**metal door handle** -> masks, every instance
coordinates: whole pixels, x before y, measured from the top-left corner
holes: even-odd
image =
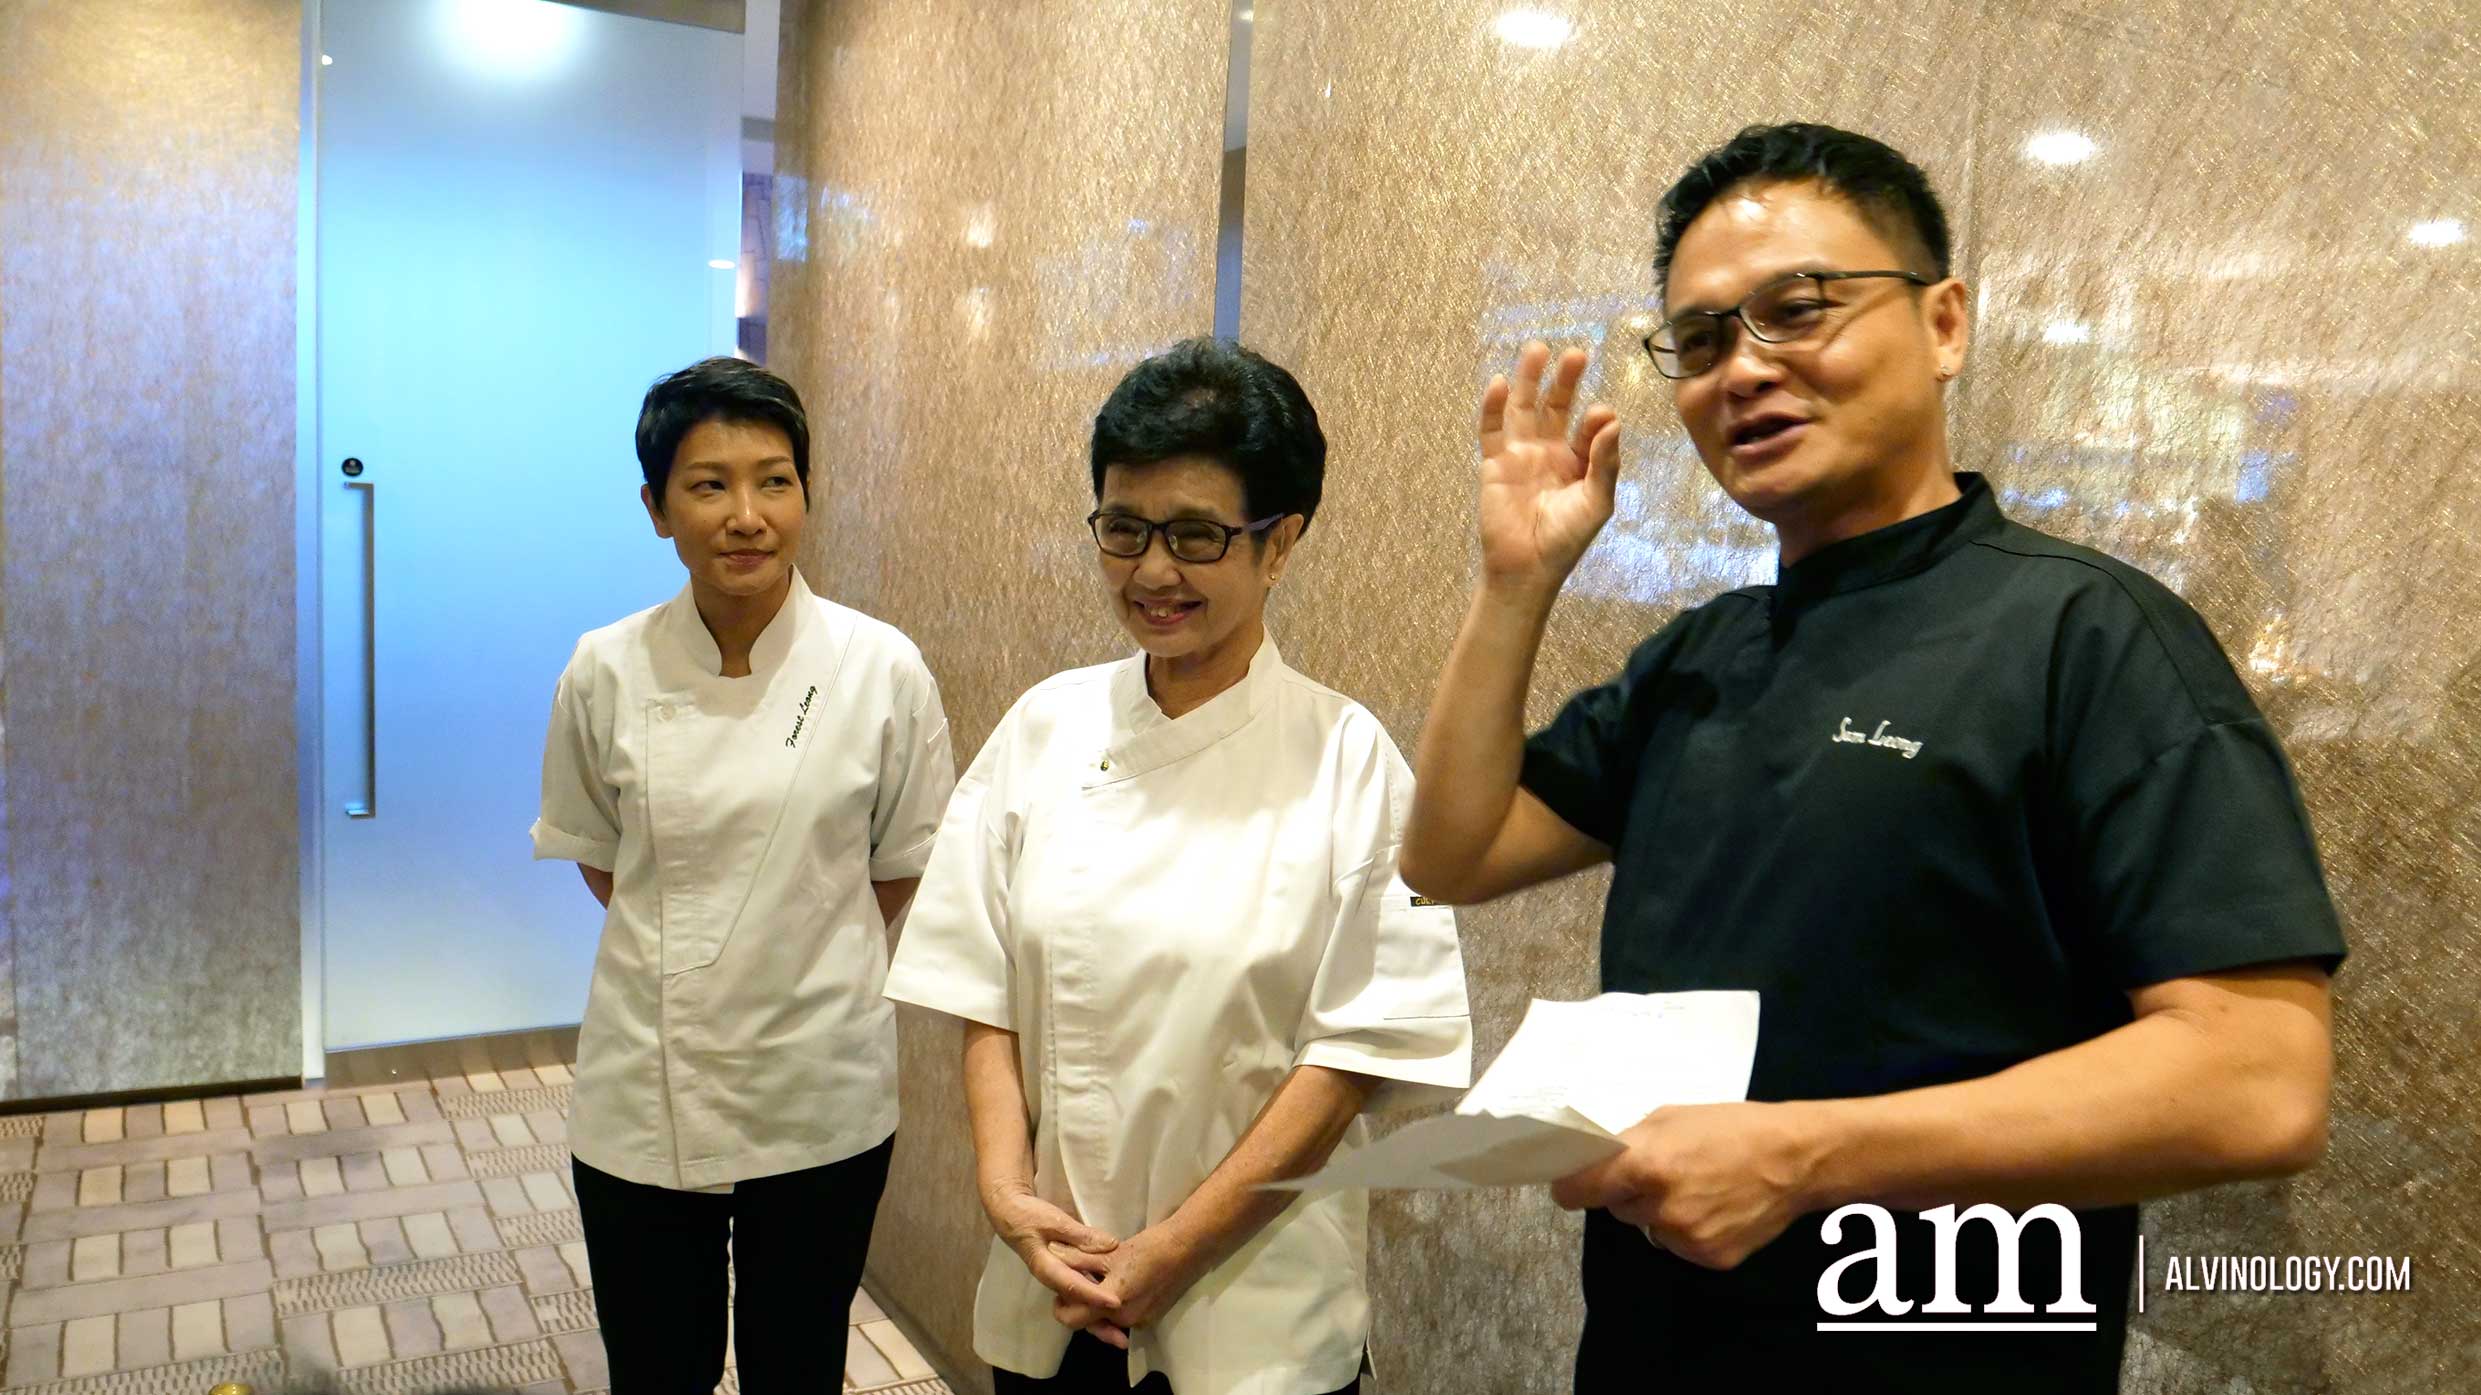
[[[376,501],[375,480],[347,480],[346,489],[364,491],[363,606],[363,628],[364,756],[365,782],[362,800],[345,803],[344,813],[351,820],[376,817],[377,738],[376,679]]]

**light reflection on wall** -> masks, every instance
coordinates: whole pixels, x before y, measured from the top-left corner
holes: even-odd
[[[1123,327],[1149,319],[1146,309],[1204,278],[1211,284],[1215,242],[1211,232],[1132,215],[1120,236],[1106,236],[1038,251],[1034,271],[1035,303],[1028,327],[1040,344],[1039,366],[1046,371],[1124,371],[1172,341],[1128,340]]]

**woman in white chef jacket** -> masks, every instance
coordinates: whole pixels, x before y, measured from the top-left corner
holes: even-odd
[[[1369,711],[1289,669],[1266,633],[1262,613],[1317,505],[1326,449],[1312,408],[1290,373],[1231,343],[1193,339],[1137,366],[1100,411],[1093,432],[1094,530],[1105,597],[1142,652],[1038,683],[1004,718],[957,787],[890,975],[889,996],[964,1019],[964,1069],[983,1204],[996,1234],[976,1293],[975,1344],[1002,1393],[1148,1390],[1184,1395],[1313,1395],[1357,1389],[1367,1338],[1365,1197],[1357,1191],[1292,1202],[1255,1184],[1315,1170],[1386,1087],[1391,1102],[1443,1097],[1468,1082],[1471,1035],[1453,912],[1414,901],[1394,870],[1412,776],[1393,742]]]
[[[954,779],[939,694],[915,647],[892,627],[813,595],[792,565],[806,516],[810,432],[797,395],[783,380],[745,361],[716,357],[659,380],[647,393],[636,433],[646,511],[689,572],[674,599],[583,636],[560,680],[551,716],[534,855],[575,861],[607,913],[583,1022],[570,1131],[573,1173],[614,1395],[708,1395],[724,1372],[729,1242],[736,1365],[744,1392],[811,1392],[834,1382],[841,1349],[818,1339],[844,1328],[897,1127],[893,1017],[883,997],[886,928],[911,896]]]

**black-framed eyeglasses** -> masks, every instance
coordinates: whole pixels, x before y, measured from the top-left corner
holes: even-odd
[[[1893,277],[1924,287],[1936,284],[1928,277],[1902,270],[1796,272],[1761,285],[1729,311],[1691,311],[1669,318],[1641,342],[1660,373],[1674,380],[1701,375],[1731,351],[1731,321],[1736,320],[1758,341],[1771,344],[1795,343],[1828,326],[1839,306],[1826,296],[1826,282]]]
[[[1099,548],[1107,555],[1124,559],[1144,556],[1157,530],[1163,534],[1168,550],[1177,561],[1204,565],[1222,560],[1235,537],[1264,531],[1290,515],[1281,513],[1236,526],[1199,518],[1178,518],[1157,523],[1129,513],[1098,510],[1086,518]]]

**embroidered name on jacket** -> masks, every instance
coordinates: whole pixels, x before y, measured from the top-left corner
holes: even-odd
[[[1889,748],[1897,751],[1907,760],[1915,758],[1923,746],[1921,742],[1890,734],[1886,731],[1891,722],[1881,720],[1873,732],[1865,733],[1852,727],[1849,717],[1839,719],[1839,729],[1829,738],[1834,743],[1859,744]]]
[[[818,689],[812,684],[799,704],[795,725],[783,744],[788,748],[796,747],[807,716]]]

